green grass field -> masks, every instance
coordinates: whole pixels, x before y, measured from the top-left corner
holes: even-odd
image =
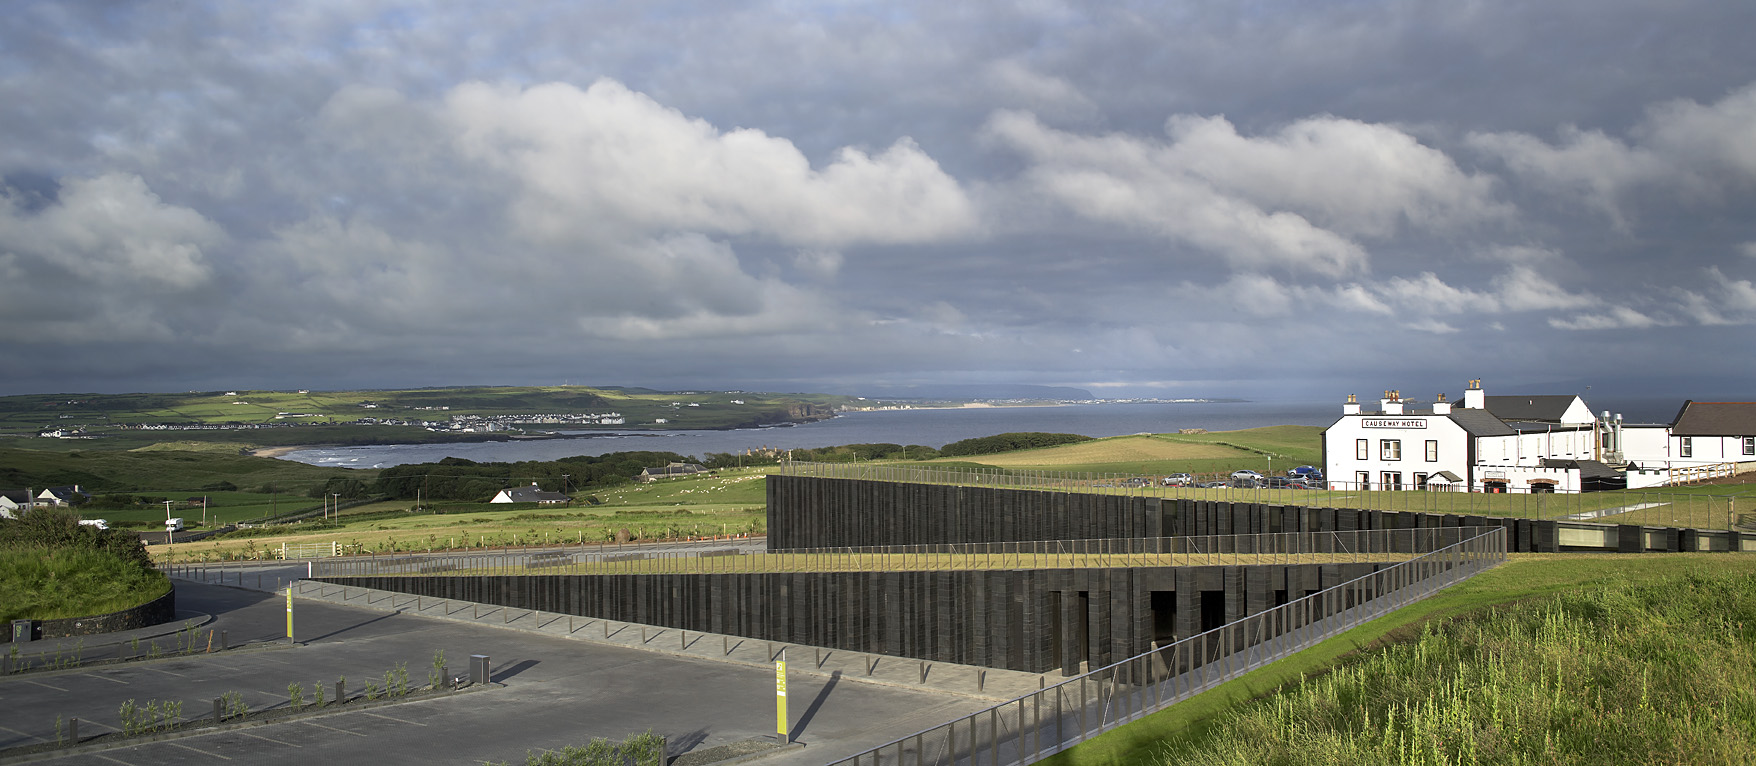
[[[1045,760],[1056,766],[1141,766],[1177,763],[1744,763],[1756,734],[1748,695],[1756,650],[1756,554],[1513,554],[1509,562],[1430,598]],[[1504,749],[1514,736],[1523,744],[1492,757],[1479,746],[1491,740]],[[1714,756],[1720,743],[1732,745],[1732,761]],[[1477,750],[1466,754],[1460,730],[1476,740]],[[1503,717],[1495,723],[1489,701],[1498,699]],[[1583,745],[1566,750],[1544,748],[1545,734],[1550,745]],[[1407,717],[1388,724],[1391,707]],[[1601,736],[1604,747],[1592,751],[1590,737]],[[1438,649],[1432,635],[1443,635],[1448,648]]]
[[[499,505],[484,503],[429,503],[417,511],[412,501],[385,501],[349,507],[334,521],[313,520],[244,531],[234,535],[150,548],[155,560],[193,561],[267,557],[283,543],[338,543],[356,552],[458,550],[515,545],[575,544],[605,542],[624,534],[635,541],[759,533],[765,530],[765,474],[748,469],[719,472],[717,477],[703,475],[595,491],[600,504],[592,506],[581,501],[569,506]]]

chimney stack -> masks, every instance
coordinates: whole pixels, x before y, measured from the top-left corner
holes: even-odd
[[[1451,410],[1451,403],[1446,401],[1445,393],[1438,393],[1436,397],[1432,410],[1435,415],[1448,415]]]
[[[1469,380],[1465,393],[1463,408],[1470,409],[1485,409],[1485,393],[1482,388],[1482,381],[1479,379]]]
[[[1381,401],[1381,411],[1386,415],[1399,415],[1403,414],[1403,404],[1401,400],[1399,391],[1391,390],[1385,392],[1384,397]]]
[[[1344,415],[1356,415],[1360,414],[1360,406],[1357,399],[1357,394],[1348,394],[1347,401],[1344,405],[1343,412]]]

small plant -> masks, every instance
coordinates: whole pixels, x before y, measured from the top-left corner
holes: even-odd
[[[396,664],[392,669],[385,672],[385,690],[387,696],[405,696],[409,693],[407,666],[406,662]]]
[[[367,700],[374,700],[378,699],[381,693],[375,682],[369,679],[365,682],[364,691],[364,695]]]
[[[445,680],[446,665],[445,656],[443,650],[438,650],[434,656],[431,667],[428,673],[429,685],[432,689],[436,690],[443,687]]]
[[[55,740],[57,745],[66,744],[64,731],[65,727],[65,723],[61,715],[57,715],[55,722]]]
[[[140,641],[139,637],[134,637],[130,639],[131,656],[138,657],[140,654],[139,645],[140,647]]]
[[[297,710],[303,706],[303,686],[298,682],[292,682],[287,686],[291,708]]]
[[[139,725],[137,719],[139,712],[133,698],[122,702],[117,713],[120,721],[123,734],[128,737],[139,733]]]
[[[248,707],[244,702],[241,694],[236,692],[228,692],[222,695],[222,715],[227,719],[240,719],[246,717],[248,713]]]

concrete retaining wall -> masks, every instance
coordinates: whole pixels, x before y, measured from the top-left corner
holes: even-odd
[[[81,636],[127,630],[162,624],[175,619],[175,592],[174,588],[164,595],[139,606],[107,614],[95,616],[32,621],[32,640]],[[0,642],[10,642],[12,638],[9,624],[6,631],[0,633]]]

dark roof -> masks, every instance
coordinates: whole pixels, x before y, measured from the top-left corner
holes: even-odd
[[[1671,433],[1677,436],[1756,436],[1756,402],[1696,402],[1690,401],[1685,403],[1672,426]]]
[[[1449,418],[1473,436],[1497,436],[1514,435],[1516,432],[1488,410],[1458,408],[1451,411]]]
[[[1540,465],[1545,468],[1562,469],[1579,469],[1582,480],[1589,479],[1600,479],[1621,478],[1624,474],[1599,461],[1591,460],[1571,460],[1543,459]]]
[[[533,486],[506,489],[509,499],[513,502],[565,502],[571,498],[561,493],[543,491]]]
[[[1534,396],[1484,396],[1485,408],[1501,419],[1511,421],[1551,421],[1558,422],[1572,403],[1577,397],[1573,395],[1538,395]]]
[[[1441,478],[1448,482],[1455,482],[1462,481],[1462,478],[1456,474],[1447,470],[1442,470],[1432,475],[1429,481],[1437,478]]]
[[[1582,424],[1573,424],[1563,425],[1556,423],[1548,422],[1508,421],[1507,426],[1519,432],[1531,433],[1556,432],[1560,433],[1592,430],[1595,426]]]
[[[33,499],[31,491],[27,489],[17,489],[15,490],[0,490],[0,495],[9,499],[21,505],[29,502]]]

